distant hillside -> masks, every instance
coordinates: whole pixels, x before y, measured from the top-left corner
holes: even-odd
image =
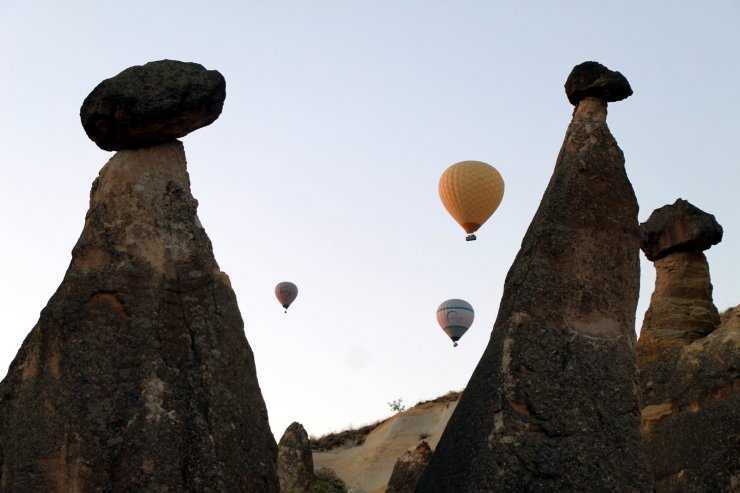
[[[385,489],[397,459],[408,449],[414,447],[424,439],[430,447],[435,448],[447,423],[459,400],[461,392],[450,392],[445,395],[429,401],[422,402],[385,420],[356,429],[330,434],[311,441],[315,469],[330,468],[343,480],[348,487],[361,489],[367,493],[382,493]]]

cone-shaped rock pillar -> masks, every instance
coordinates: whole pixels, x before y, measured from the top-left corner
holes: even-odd
[[[60,286],[22,346],[0,388],[0,491],[17,493],[44,492],[277,492],[277,447],[269,428],[265,405],[259,389],[252,352],[243,332],[243,323],[227,276],[221,272],[214,258],[210,241],[196,215],[197,201],[192,197],[182,144],[176,141],[152,147],[117,152],[101,171],[93,186],[83,232],[73,251],[71,264]]]
[[[622,75],[593,62],[574,68],[579,80],[566,89],[576,107],[551,179],[505,282],[504,294],[488,346],[470,380],[417,487],[416,492],[495,492],[652,491],[651,473],[640,441],[638,392],[634,343],[634,325],[639,286],[639,243],[636,199],[624,168],[624,157],[606,124],[607,102],[626,98],[632,92]],[[601,72],[590,81],[583,69]],[[610,79],[618,81],[610,89]]]

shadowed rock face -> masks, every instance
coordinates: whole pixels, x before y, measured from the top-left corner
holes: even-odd
[[[634,348],[634,325],[639,286],[637,202],[624,168],[624,157],[606,124],[606,101],[588,96],[577,104],[551,179],[538,210],[522,242],[522,246],[506,278],[503,297],[489,343],[415,491],[420,492],[493,492],[652,491],[651,473],[640,441],[638,387]]]
[[[196,215],[197,202],[192,198],[182,143],[173,143],[115,154],[101,171],[91,190],[90,207],[67,274],[22,346],[0,388],[0,491],[18,493],[189,491],[207,492],[248,491],[258,493],[279,491],[276,470],[277,450],[256,376],[253,355],[244,334],[242,320],[229,281],[214,259],[211,244]]]
[[[643,442],[654,472],[656,493],[702,493],[706,492],[733,493],[740,490],[740,454],[738,425],[740,420],[740,377],[737,372],[740,367],[740,305],[729,312],[716,330],[692,342],[666,349],[655,359],[641,366],[641,387],[643,395],[642,424]]]
[[[625,99],[633,93],[628,81],[621,73],[610,70],[597,62],[589,61],[577,65],[571,72],[565,84],[566,94],[569,100],[574,106],[587,97],[595,97],[608,102],[613,102]]]
[[[278,445],[278,462],[277,471],[279,479],[281,493],[314,493],[315,480],[313,460],[310,442],[306,431],[300,423],[294,421],[285,431]]]
[[[84,101],[80,110],[81,122],[86,133],[100,148],[108,151],[139,148],[167,142],[180,138],[197,129],[208,125],[217,119],[222,110],[225,98],[225,81],[222,75],[214,70],[207,70],[199,64],[168,60],[162,60],[128,68],[117,75],[98,84]]]
[[[413,493],[416,485],[423,471],[431,457],[432,451],[426,441],[422,442],[399,458],[395,465],[388,483],[385,493]]]

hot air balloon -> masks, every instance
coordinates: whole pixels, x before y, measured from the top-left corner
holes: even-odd
[[[453,342],[454,348],[458,345],[457,341],[460,339],[472,324],[474,319],[474,311],[471,305],[466,301],[459,299],[450,299],[440,304],[437,310],[437,321],[444,331],[450,338]]]
[[[465,240],[469,241],[477,239],[474,234],[489,217],[495,212],[502,200],[504,192],[504,182],[499,172],[494,167],[479,161],[463,161],[452,165],[444,171],[440,178],[439,185],[439,194],[444,206],[449,213],[463,228],[468,234]]]
[[[296,298],[298,293],[298,289],[296,285],[291,282],[284,281],[276,285],[275,290],[275,294],[277,298],[280,303],[285,309],[286,314],[288,308]]]

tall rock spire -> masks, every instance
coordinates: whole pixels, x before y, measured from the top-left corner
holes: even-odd
[[[71,264],[61,284],[23,344],[0,387],[0,493],[111,491],[277,492],[277,447],[269,428],[266,409],[258,384],[253,355],[245,336],[235,295],[214,257],[210,241],[196,215],[197,201],[192,197],[183,144],[170,138],[169,142],[147,147],[118,151],[103,168],[93,185],[83,231],[73,250]]]
[[[574,67],[566,85],[567,96],[576,107],[548,187],[505,282],[504,292],[490,341],[415,491],[419,492],[626,491],[652,491],[650,470],[640,441],[638,387],[635,359],[635,316],[639,287],[639,243],[636,199],[624,168],[624,157],[606,124],[607,102],[624,99],[632,93],[626,78],[593,61]]]

